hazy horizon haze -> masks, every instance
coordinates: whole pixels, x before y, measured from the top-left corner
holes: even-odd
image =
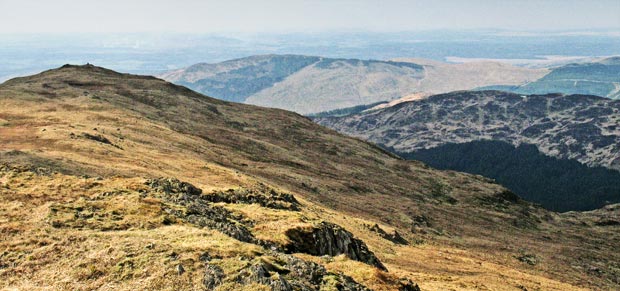
[[[493,29],[522,31],[611,30],[620,30],[620,1],[612,0],[579,1],[573,0],[540,0],[499,1],[487,0],[461,1],[449,0],[437,1],[421,0],[407,1],[397,0],[377,1],[369,0],[309,1],[289,0],[245,1],[199,1],[195,0],[173,1],[156,0],[152,1],[140,0],[127,1],[117,0],[101,1],[87,0],[83,1],[67,0],[54,1],[28,0],[0,0],[0,33],[73,33],[77,32],[94,33],[162,32],[179,33],[281,33],[304,32],[353,31],[393,32],[401,31]]]

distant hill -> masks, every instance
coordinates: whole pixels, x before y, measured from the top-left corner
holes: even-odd
[[[550,73],[538,80],[523,85],[515,86],[508,85],[502,86],[488,86],[479,89],[483,90],[494,89],[514,92],[522,94],[540,94],[553,93],[576,94],[595,95],[615,99],[620,99],[620,57],[612,57],[596,62],[575,64],[571,64],[552,69]]]
[[[471,89],[483,86],[502,84],[519,85],[539,79],[547,73],[547,69],[528,69],[495,62],[474,62],[463,64],[450,64],[434,61],[415,59],[397,59],[390,61],[327,58],[311,56],[291,55],[259,55],[212,64],[197,64],[184,69],[168,72],[159,77],[220,99],[291,110],[303,114],[308,114],[393,100],[418,92],[442,93],[457,90]]]
[[[409,152],[436,147],[450,143],[463,143],[482,139],[502,141],[516,145],[523,143],[536,145],[541,152],[553,157],[576,160],[590,166],[601,166],[620,171],[620,101],[589,95],[523,95],[498,91],[461,91],[431,96],[417,101],[405,102],[387,108],[341,117],[315,118],[316,122],[344,133],[392,148],[399,152]]]
[[[291,110],[301,113],[311,113],[379,102],[396,98],[413,91],[423,75],[423,67],[414,63],[348,59],[334,59],[310,56],[288,55],[260,55],[213,64],[196,64],[185,69],[167,73],[161,76],[162,78],[224,100],[254,104]]]
[[[499,183],[506,186],[525,199],[542,204],[545,208],[557,211],[588,210],[599,208],[607,204],[620,202],[620,172],[600,167],[589,167],[573,160],[557,159],[540,153],[534,145],[523,144],[516,147],[504,141],[475,141],[457,144],[451,143],[428,149],[422,149],[414,152],[401,154],[404,158],[422,161],[433,167],[440,169],[448,169],[482,175],[494,179]]]
[[[288,55],[265,55],[233,60],[215,64],[200,63],[184,69],[170,72],[160,76],[165,79],[191,88],[197,91],[225,100],[237,102],[243,102],[250,96],[270,87],[303,68],[319,61],[319,57]]]
[[[395,61],[402,61],[418,63],[424,67],[425,71],[425,77],[420,83],[417,91],[435,94],[461,90],[467,90],[491,84],[520,85],[536,81],[549,73],[549,69],[541,68],[535,69],[515,66],[510,64],[494,61],[488,61],[484,60],[461,63],[449,63],[430,60],[410,58],[399,58]]]

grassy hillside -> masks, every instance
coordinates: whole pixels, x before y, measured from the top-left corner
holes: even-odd
[[[415,290],[414,281],[424,290],[519,290],[526,289],[561,290],[614,289],[619,285],[616,248],[619,244],[616,208],[589,213],[555,214],[522,200],[501,186],[479,176],[432,169],[422,163],[402,160],[368,143],[341,135],[297,114],[286,111],[220,101],[152,77],[121,74],[93,66],[66,66],[37,75],[10,80],[0,86],[0,148],[2,165],[0,175],[0,288],[38,290],[53,288],[65,290],[202,290],[216,286],[221,290],[281,290],[291,285],[291,289],[329,290]]]

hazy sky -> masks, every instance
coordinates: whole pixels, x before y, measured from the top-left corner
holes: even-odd
[[[194,32],[198,33],[237,32],[280,32],[353,30],[372,31],[410,31],[415,30],[495,28],[513,30],[568,30],[601,28],[620,29],[620,0],[403,0],[334,0],[328,1],[272,0],[241,1],[237,0],[28,0],[0,0],[0,33],[43,32]]]

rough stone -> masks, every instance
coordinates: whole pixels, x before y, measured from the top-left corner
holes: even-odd
[[[221,284],[224,278],[224,273],[222,269],[218,266],[208,264],[206,267],[205,274],[203,280],[203,285],[205,286],[206,290],[213,290]]]
[[[180,181],[173,178],[160,178],[158,179],[151,179],[146,182],[163,200],[169,203],[185,207],[185,211],[170,207],[164,207],[164,210],[168,213],[193,224],[203,227],[206,227],[220,231],[227,235],[244,242],[254,242],[255,238],[247,228],[239,222],[243,218],[234,215],[229,211],[222,207],[213,205],[201,195],[202,190],[189,183]]]
[[[540,262],[539,261],[538,257],[532,254],[528,254],[524,253],[516,257],[521,262],[525,263],[532,266],[536,265]]]
[[[272,291],[290,291],[294,290],[309,291],[331,290],[356,291],[369,291],[369,289],[358,283],[352,278],[342,274],[328,273],[324,267],[315,263],[302,260],[291,255],[274,252],[270,253],[270,261],[262,260],[260,262],[252,264],[238,272],[232,280],[242,285],[256,283],[269,286]],[[274,264],[279,264],[275,268]]]
[[[200,195],[203,191],[189,183],[181,181],[175,178],[158,178],[156,179],[149,179],[146,184],[155,190],[163,192],[167,194],[176,193],[181,194],[196,195]]]
[[[215,191],[204,196],[206,199],[212,202],[218,202],[244,204],[258,204],[263,207],[275,209],[281,209],[295,211],[299,211],[299,203],[292,194],[278,192],[274,189],[271,189],[261,184],[259,187],[250,189],[244,188],[234,189],[230,189],[226,191]]]
[[[382,270],[387,270],[383,264],[379,260],[368,248],[364,242],[354,237],[352,233],[335,224],[327,222],[322,222],[311,228],[295,228],[287,230],[286,234],[292,242],[285,246],[286,252],[300,252],[318,256],[327,255],[334,256],[343,254],[351,259],[366,263]]]
[[[409,279],[405,278],[401,278],[399,284],[400,285],[398,290],[401,291],[420,291],[420,289],[418,285]]]
[[[369,228],[369,229],[374,232],[378,234],[383,238],[397,244],[400,244],[404,245],[408,244],[408,241],[401,236],[396,230],[392,233],[388,233],[384,230],[377,224],[376,224]]]
[[[176,267],[176,270],[178,275],[182,275],[185,271],[184,267],[180,264],[179,263]]]

